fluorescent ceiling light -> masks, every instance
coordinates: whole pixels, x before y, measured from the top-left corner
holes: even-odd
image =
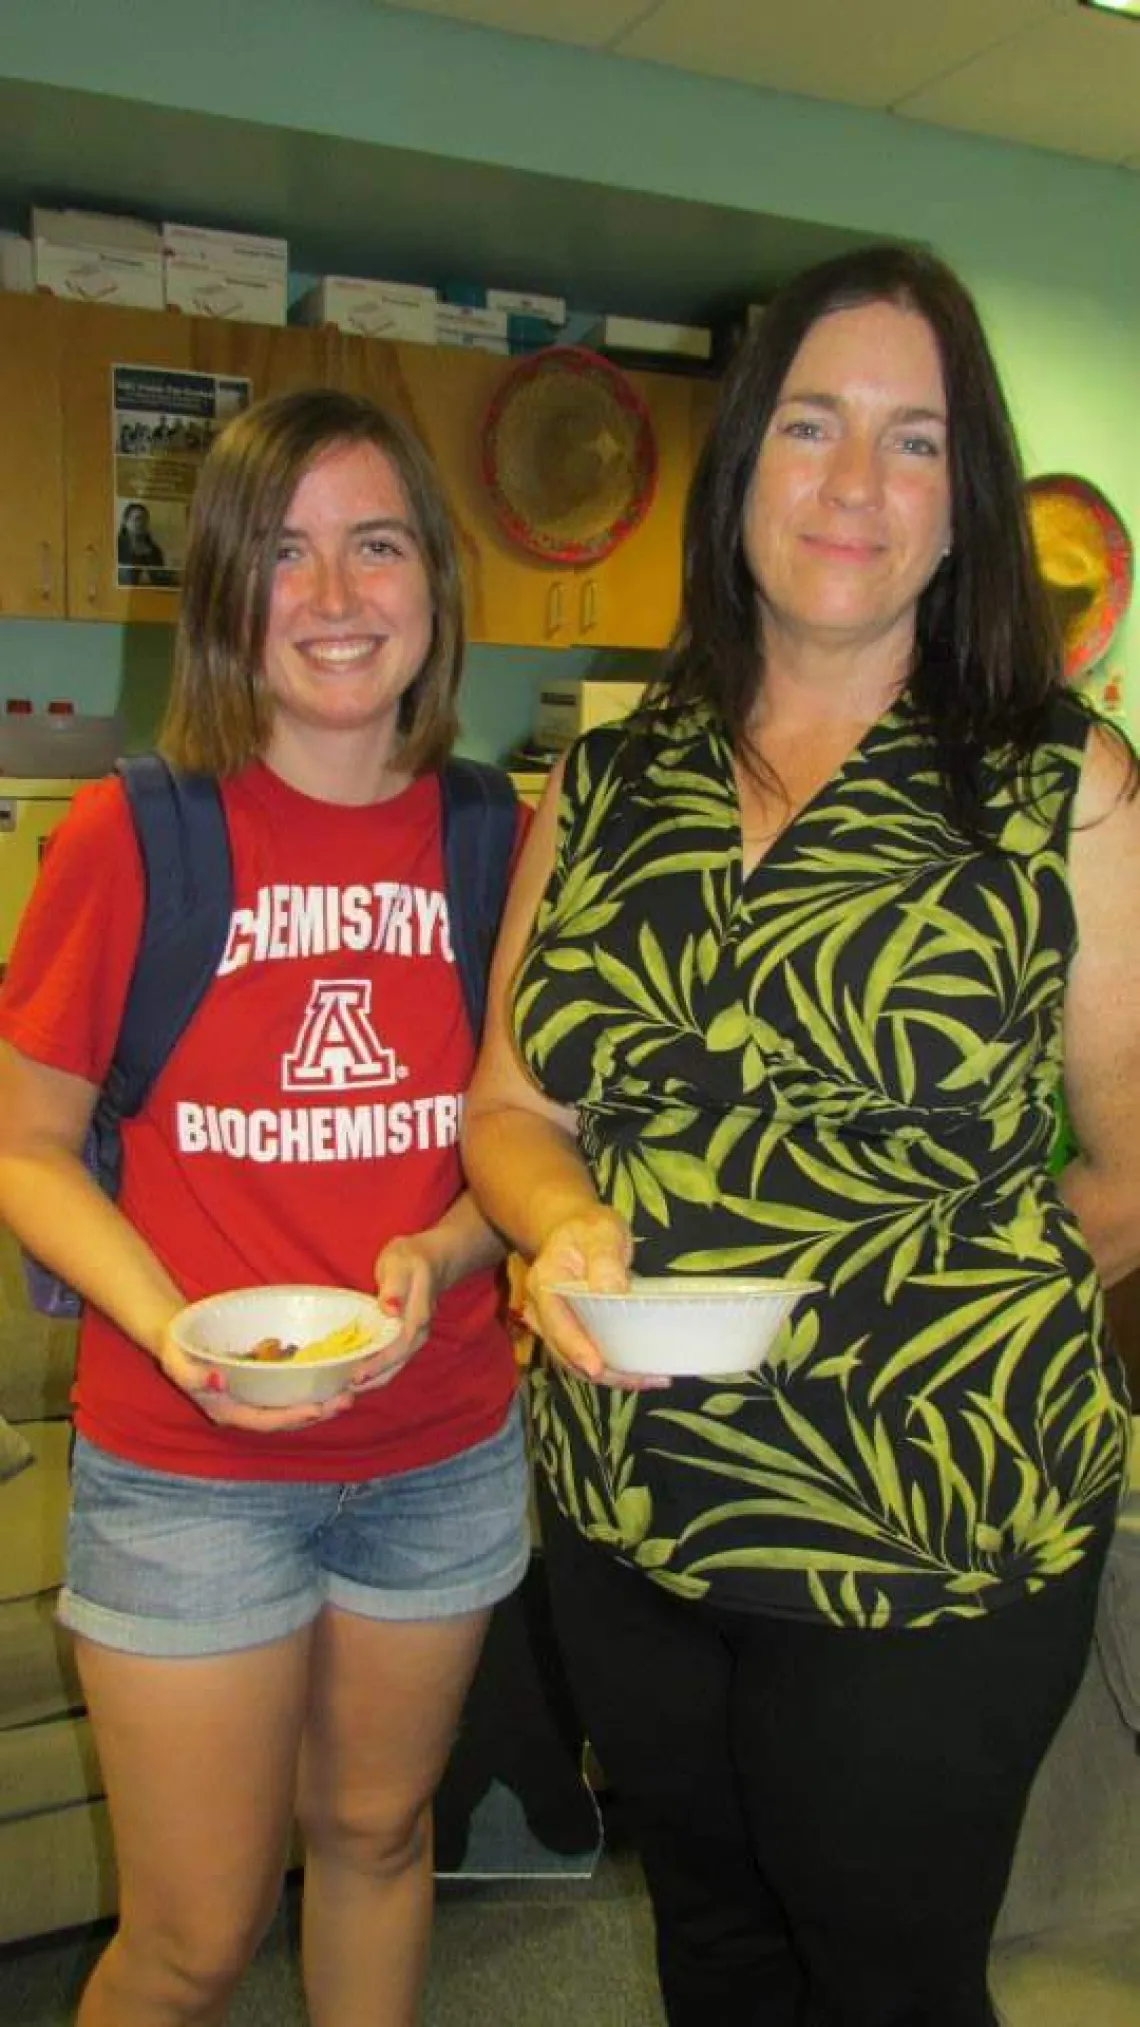
[[[1079,0],[1079,4],[1097,10],[1128,16],[1140,20],[1140,0]]]

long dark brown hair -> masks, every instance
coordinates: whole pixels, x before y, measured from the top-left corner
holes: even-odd
[[[953,545],[919,599],[909,694],[933,739],[950,815],[968,834],[978,831],[981,759],[987,749],[1004,749],[1022,769],[1043,735],[1052,701],[1061,683],[1061,642],[1033,556],[1018,448],[1001,383],[973,299],[954,273],[935,257],[904,246],[884,242],[848,253],[801,273],[772,300],[733,363],[690,490],[685,521],[682,617],[658,692],[663,702],[683,706],[702,701],[715,706],[741,756],[747,757],[746,727],[763,679],[762,606],[742,548],[746,501],[757,458],[789,369],[809,330],[825,315],[870,303],[888,302],[923,316],[938,347],[946,398]]]
[[[206,458],[191,514],[171,691],[158,743],[172,763],[220,777],[235,771],[263,750],[270,729],[271,703],[262,684],[261,670],[279,533],[300,480],[322,454],[337,446],[372,445],[391,463],[401,483],[428,580],[433,616],[433,637],[426,661],[400,703],[400,765],[413,775],[438,767],[446,759],[458,730],[456,699],[465,642],[460,572],[450,517],[434,465],[417,439],[398,419],[363,397],[317,387],[261,401],[228,423]]]

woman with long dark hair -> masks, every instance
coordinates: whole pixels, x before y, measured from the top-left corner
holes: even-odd
[[[1140,1262],[1140,810],[1127,746],[1061,687],[1057,646],[1031,559],[1016,442],[974,303],[942,263],[905,248],[879,245],[805,273],[771,303],[727,382],[688,504],[682,627],[654,699],[635,719],[578,741],[537,819],[500,946],[497,1019],[468,1102],[467,1167],[487,1214],[530,1258],[529,1301],[550,1354],[535,1397],[544,1539],[557,1620],[587,1728],[637,1834],[654,1906],[661,1978],[670,2027],[989,2027],[987,1953],[1032,1778],[1080,1679],[1126,1464],[1130,1417],[1120,1369],[1105,1338],[1100,1288]],[[611,1372],[556,1286],[622,1289],[630,1271],[792,1277],[816,1282],[757,1372],[654,1383]],[[1047,1170],[1060,1079],[1083,1152],[1058,1185]]]

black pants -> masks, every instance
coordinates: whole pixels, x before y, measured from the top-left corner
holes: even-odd
[[[558,1635],[583,1721],[638,1843],[655,1912],[660,1980],[670,2027],[992,2027],[995,2017],[987,1992],[987,1954],[1033,1776],[1081,1680],[1091,1641],[1102,1559],[1098,1554],[1047,1590],[983,1618],[891,1633],[719,1611],[675,1598],[581,1538],[540,1486],[544,1548]]]

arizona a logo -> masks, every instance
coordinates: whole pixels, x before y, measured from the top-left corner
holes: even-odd
[[[333,1092],[393,1086],[407,1075],[406,1068],[397,1062],[395,1052],[380,1043],[370,1019],[371,981],[357,979],[314,982],[295,1048],[282,1059],[282,1089],[293,1092]]]

